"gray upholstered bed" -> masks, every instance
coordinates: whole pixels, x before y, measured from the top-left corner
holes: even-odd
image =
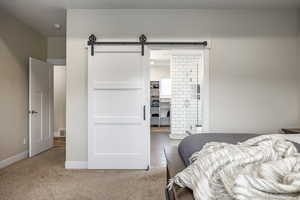
[[[255,134],[218,134],[209,133],[205,134],[198,134],[189,136],[182,140],[178,147],[176,146],[169,146],[165,147],[165,153],[167,161],[167,179],[172,177],[189,165],[189,158],[193,153],[202,149],[203,145],[209,142],[214,141],[218,142],[235,143],[244,141],[252,137],[258,136]],[[193,195],[191,190],[184,188],[173,187],[171,191],[166,190],[166,200],[194,200]],[[299,152],[300,150],[300,144],[294,143]]]

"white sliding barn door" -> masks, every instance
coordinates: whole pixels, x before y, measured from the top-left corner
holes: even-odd
[[[53,67],[52,65],[36,59],[30,58],[29,61],[29,156],[31,157],[39,153],[47,150],[53,146],[53,109],[53,71]]]
[[[141,56],[141,46],[95,46],[95,51],[94,56],[91,56],[91,50],[89,47],[88,56],[88,169],[147,169],[149,165],[150,131],[148,108],[149,102],[148,65],[147,59],[148,50],[145,56]]]

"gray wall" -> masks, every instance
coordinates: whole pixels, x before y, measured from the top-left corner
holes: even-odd
[[[0,161],[28,150],[28,62],[29,56],[39,59],[44,60],[46,59],[47,50],[46,45],[46,38],[22,23],[2,10],[0,10],[0,95]],[[26,141],[24,145],[24,137]]]
[[[47,58],[50,59],[65,59],[66,57],[66,38],[64,37],[48,37],[47,40]]]
[[[299,111],[299,125],[300,123],[300,9],[298,9],[298,79],[299,85],[298,83],[299,97],[298,95],[299,105],[298,109]]]
[[[93,33],[97,35],[99,40],[112,38],[120,40],[125,39],[131,39],[136,40],[139,34],[144,33],[152,40],[162,39],[167,40],[189,40],[210,39],[212,43],[210,54],[210,126],[212,132],[277,132],[280,128],[297,126],[299,122],[299,108],[297,78],[298,63],[297,46],[297,10],[126,10],[67,10],[67,128],[67,144],[66,161],[87,161],[87,51],[85,47],[89,34]]]

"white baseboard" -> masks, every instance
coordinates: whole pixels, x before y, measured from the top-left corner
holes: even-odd
[[[26,152],[23,152],[8,158],[4,160],[0,161],[0,169],[8,166],[16,162],[26,158],[28,157],[28,151],[24,151]]]
[[[68,169],[87,169],[88,167],[88,162],[86,161],[65,161],[65,168]]]

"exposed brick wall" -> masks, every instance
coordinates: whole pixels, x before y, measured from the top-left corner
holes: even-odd
[[[172,89],[171,116],[171,135],[185,135],[187,130],[191,129],[191,127],[195,127],[196,123],[197,115],[197,74],[198,76],[198,82],[202,76],[202,66],[198,65],[198,74],[197,71],[197,65],[201,58],[200,56],[186,55],[172,55],[171,69]],[[201,124],[201,108],[199,103],[198,111],[199,120]]]

